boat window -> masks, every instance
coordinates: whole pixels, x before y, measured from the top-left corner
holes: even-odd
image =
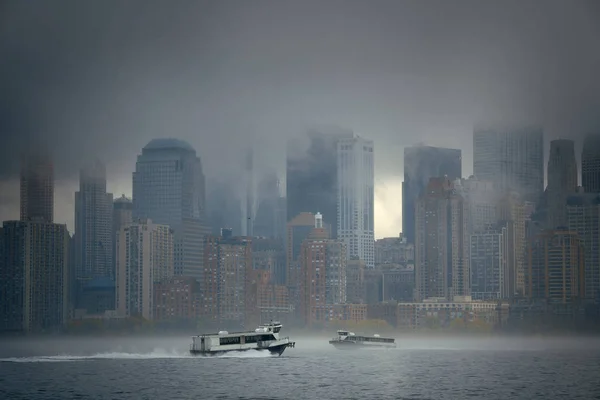
[[[257,336],[255,335],[251,336],[246,336],[245,338],[245,342],[248,343],[256,343],[257,341]]]
[[[241,344],[240,343],[240,339],[242,339],[239,336],[235,337],[221,337],[220,340],[220,345]]]

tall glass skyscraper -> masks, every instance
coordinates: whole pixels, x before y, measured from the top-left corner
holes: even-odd
[[[402,187],[402,205],[403,209],[402,216],[402,229],[403,235],[409,243],[415,243],[415,205],[418,198],[422,195],[428,184],[430,178],[446,176],[448,180],[453,181],[462,177],[462,169],[461,150],[426,146],[414,146],[404,148],[404,181]]]
[[[49,223],[53,223],[54,193],[54,171],[53,164],[48,154],[43,152],[28,154],[23,161],[20,180],[20,221],[43,221]]]
[[[479,126],[474,128],[473,140],[474,162],[474,174],[477,179],[493,182],[499,190],[508,190],[518,192],[524,200],[537,203],[540,199],[544,189],[544,156],[543,129],[539,127],[495,127]]]
[[[205,180],[200,161],[194,148],[186,142],[175,139],[154,139],[145,146],[137,159],[136,169],[133,175],[133,218],[135,222],[141,219],[149,219],[156,224],[170,226],[175,236],[175,274],[189,276],[201,279],[202,271],[202,236],[206,233],[204,225]]]
[[[153,223],[169,225],[173,230],[179,228],[184,218],[201,218],[204,205],[204,178],[200,160],[196,155],[195,149],[186,142],[175,139],[154,139],[145,146],[137,159],[136,170],[133,174],[133,213],[134,219],[150,218]]]
[[[587,135],[584,141],[581,160],[582,185],[586,193],[600,193],[600,134],[590,134],[592,135]]]
[[[101,162],[97,161],[80,170],[80,190],[75,193],[75,219],[76,275],[76,279],[87,281],[95,278],[106,277],[114,278],[115,274],[113,267],[113,252],[112,217],[113,195],[106,192],[106,174],[105,167]]]
[[[364,261],[367,267],[373,268],[375,263],[374,248],[374,150],[373,141],[364,139],[357,136],[339,139],[337,145],[337,234],[339,239],[346,243],[346,247],[348,259],[356,257]]]
[[[330,229],[331,238],[337,238],[337,194],[338,186],[337,181],[338,177],[337,168],[337,144],[340,139],[353,137],[352,132],[338,129],[329,129],[326,134],[315,130],[309,131],[306,136],[294,138],[288,142],[286,178],[287,222],[290,221],[303,212],[322,213],[325,225]],[[308,141],[308,146],[303,146],[303,141]]]

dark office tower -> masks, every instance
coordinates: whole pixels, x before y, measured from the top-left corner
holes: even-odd
[[[600,193],[600,134],[588,135],[584,141],[582,153],[582,185],[585,192],[592,193]]]
[[[545,193],[544,200],[546,212],[546,221],[548,229],[553,229],[559,227],[565,227],[567,224],[566,201],[568,195],[575,193],[577,188],[577,169],[574,146],[574,142],[570,140],[561,139],[552,141],[550,145],[550,152],[548,164],[548,184]]]
[[[452,182],[445,178],[431,178],[424,194],[420,196],[416,203],[416,216],[415,269],[416,295],[418,302],[430,298],[445,298],[450,301],[454,301],[455,296],[470,296],[469,256],[470,236],[467,228],[469,216],[467,203],[462,196],[458,195]]]
[[[308,132],[306,136],[292,139],[288,144],[287,155],[286,195],[287,201],[287,222],[304,212],[320,212],[325,217],[324,224],[331,226],[331,238],[337,238],[337,203],[338,197],[337,144],[340,138],[353,138],[353,133],[349,131],[341,131],[324,133],[313,130]],[[308,147],[305,145],[308,140]]]
[[[34,221],[52,223],[53,219],[54,195],[54,173],[53,164],[48,154],[40,152],[26,155],[23,161],[20,182],[20,221]]]
[[[257,209],[253,224],[253,235],[257,237],[264,237],[273,239],[277,239],[283,242],[285,231],[286,221],[281,219],[281,212],[282,200],[279,188],[279,181],[276,174],[273,172],[265,175],[259,182],[257,190]]]
[[[173,230],[175,239],[175,275],[189,276],[202,280],[202,236],[206,233],[204,228],[205,180],[200,160],[194,148],[186,142],[175,139],[153,139],[142,150],[142,154],[138,155],[135,172],[133,174],[133,216],[134,222],[140,219],[150,219],[154,224],[167,225]]]
[[[545,299],[554,303],[571,303],[580,299],[584,298],[585,290],[584,246],[582,241],[576,232],[565,230],[548,230],[533,237],[527,247],[527,263],[525,293],[526,297],[536,299]]]
[[[253,232],[257,206],[256,199],[257,189],[255,185],[254,148],[249,148],[246,153],[243,175],[244,193],[242,196],[242,202],[241,206],[242,212],[242,218],[241,222],[242,230],[242,236],[250,237],[255,236]]]
[[[415,204],[417,200],[423,193],[432,177],[442,177],[446,176],[448,180],[452,181],[462,177],[462,169],[461,150],[426,146],[415,146],[404,148],[404,181],[402,187],[402,217],[403,223],[402,230],[403,234],[407,239],[408,243],[415,243]]]
[[[477,126],[474,130],[473,140],[474,162],[474,174],[476,179],[493,182],[499,190],[517,191],[525,201],[538,203],[543,192],[544,186],[544,177],[543,130],[539,127],[497,127]]]
[[[579,193],[567,197],[567,205],[568,227],[569,231],[576,232],[584,245],[585,271],[585,298],[600,302],[600,196],[596,193]]]
[[[114,279],[115,273],[113,266],[113,217],[112,213],[113,201],[113,195],[106,192],[106,172],[105,167],[101,162],[97,161],[87,166],[80,171],[80,186],[79,191],[75,193],[75,235],[77,279],[87,281],[102,277],[109,277]]]
[[[69,236],[65,225],[36,221],[4,221],[0,239],[3,243],[3,254],[0,263],[0,332],[58,332],[68,320],[68,300],[70,282],[68,271]]]

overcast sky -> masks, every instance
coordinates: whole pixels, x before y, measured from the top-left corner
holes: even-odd
[[[131,175],[138,152],[154,137],[176,137],[189,141],[199,153],[207,176],[236,176],[236,159],[252,139],[259,142],[262,162],[284,172],[284,139],[317,124],[334,124],[376,141],[376,237],[397,235],[401,228],[402,147],[420,142],[463,149],[463,175],[472,172],[472,125],[482,121],[520,121],[544,124],[547,138],[577,138],[600,127],[600,2],[567,0],[469,1],[450,0],[332,1],[223,1],[17,1],[0,1],[0,220],[18,218],[18,154],[25,146],[45,142],[52,148],[57,171],[55,221],[68,223],[71,230],[78,170],[86,160],[96,157],[107,163],[110,191],[131,194]]]

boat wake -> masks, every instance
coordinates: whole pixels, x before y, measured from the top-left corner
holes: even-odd
[[[190,358],[192,356],[184,352],[168,351],[161,349],[155,349],[148,353],[109,352],[102,353],[98,353],[91,355],[65,355],[43,356],[21,357],[4,358],[0,359],[0,362],[32,363],[47,362],[68,362],[92,360],[101,360],[106,359],[111,360],[122,359],[126,360],[167,359]]]
[[[230,351],[226,353],[210,358],[263,358],[278,357],[276,354],[272,354],[267,351],[254,351],[251,350],[247,351]],[[210,357],[209,355],[204,357]]]
[[[218,358],[267,358],[272,356],[269,352],[249,351],[233,351],[216,356],[191,356],[188,352],[176,351],[168,351],[161,349],[154,349],[153,351],[146,353],[112,352],[98,353],[90,355],[64,355],[42,356],[20,357],[0,358],[0,362],[27,363],[42,363],[65,362],[89,361],[98,360],[139,360],[162,359],[179,359]]]

